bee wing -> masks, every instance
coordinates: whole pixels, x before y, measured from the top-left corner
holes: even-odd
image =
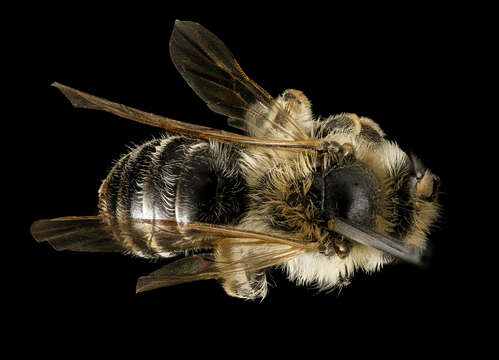
[[[37,242],[48,242],[57,251],[67,250],[89,252],[119,252],[124,249],[114,238],[112,234],[112,230],[106,223],[102,217],[96,216],[88,216],[86,217],[67,217],[52,219],[43,219],[34,222],[31,227],[31,233]]]
[[[416,248],[403,244],[398,240],[384,234],[382,234],[366,229],[360,227],[351,223],[345,219],[335,218],[333,230],[334,231],[352,240],[377,249],[402,260],[417,265],[422,265],[421,254]]]
[[[208,140],[212,139],[222,142],[234,144],[276,147],[284,149],[315,149],[320,146],[315,140],[303,140],[263,139],[241,135],[211,128],[183,122],[146,112],[101,98],[86,93],[72,88],[56,82],[51,85],[60,90],[76,108],[82,108],[106,111],[127,119],[153,126],[162,128],[168,131]]]
[[[195,222],[183,224],[172,220],[146,219],[127,219],[127,222],[109,224],[103,216],[73,216],[38,220],[31,225],[31,233],[37,242],[47,242],[56,250],[64,250],[96,252],[124,251],[123,247],[115,238],[115,234],[119,234],[120,228],[134,226],[134,231],[145,225],[160,243],[157,247],[168,251],[185,250],[197,248],[213,248],[220,244],[221,240],[231,238],[253,239],[254,244],[264,243],[269,244],[275,244],[306,249],[312,248],[310,244],[296,239],[238,229],[233,227]],[[135,241],[148,241],[151,236],[145,236],[149,239],[135,239]]]
[[[219,279],[233,274],[239,272],[247,272],[259,270],[274,266],[299,255],[305,251],[301,248],[277,246],[270,247],[266,244],[264,250],[258,251],[251,255],[241,257],[233,261],[218,261],[213,254],[197,254],[176,261],[166,265],[154,272],[148,275],[139,278],[137,283],[136,292],[142,292],[188,282],[211,279]],[[225,239],[223,247],[236,247],[239,251],[242,246],[258,247],[265,244],[262,242],[245,242],[240,239]]]
[[[87,252],[129,252],[136,253],[142,250],[147,250],[147,254],[152,255],[174,251],[181,251],[196,248],[207,248],[211,246],[210,238],[199,236],[191,240],[186,239],[187,230],[180,233],[177,221],[157,220],[127,219],[127,222],[108,222],[103,216],[73,216],[39,220],[34,222],[31,227],[31,233],[37,242],[47,242],[57,251],[65,250]],[[117,241],[121,235],[126,241]]]
[[[231,117],[229,124],[246,131],[250,126],[259,137],[268,137],[269,133],[259,129],[256,125],[256,119],[267,122],[279,133],[295,139],[309,139],[305,132],[297,123],[290,113],[276,103],[271,95],[253,81],[245,74],[227,46],[216,36],[198,23],[176,20],[170,41],[170,55],[175,66],[180,73],[196,94],[204,100],[212,111]],[[288,126],[282,126],[271,118],[277,119],[281,122],[286,122]],[[274,116],[270,116],[271,111],[275,111]],[[292,133],[287,130],[295,128]]]
[[[198,254],[175,261],[148,275],[140,278],[137,287],[137,292],[198,280],[217,278],[240,271],[255,271],[279,264],[306,251],[316,249],[316,244],[272,235],[238,229],[228,226],[221,226],[203,223],[195,223],[181,224],[171,220],[130,219],[130,224],[153,227],[158,251],[176,251],[200,248],[222,250],[229,253],[233,250],[238,252],[237,260],[216,260],[213,253]],[[33,237],[39,242],[47,242],[57,250],[65,250],[95,252],[118,252],[129,250],[113,236],[120,224],[109,225],[103,216],[88,216],[86,217],[65,217],[46,220],[39,220],[33,223],[31,230]],[[145,236],[132,241],[142,243],[143,248],[150,244],[150,236]]]
[[[316,249],[317,244],[305,242],[273,235],[239,229],[229,226],[224,226],[193,222],[186,224],[177,224],[182,232],[203,237],[204,244],[214,249],[216,253],[229,253],[238,254],[234,257],[221,260],[212,253],[206,254],[198,254],[175,261],[146,276],[139,278],[136,291],[141,292],[192,281],[211,279],[218,279],[239,272],[255,271],[274,266],[299,255],[307,251]],[[171,221],[159,221],[165,224]]]

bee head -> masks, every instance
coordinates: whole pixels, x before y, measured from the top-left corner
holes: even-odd
[[[360,242],[352,228],[340,230],[334,223],[341,221],[365,233],[378,233],[381,237],[386,236],[396,243],[411,246],[417,251],[424,249],[426,244],[426,235],[438,216],[438,207],[437,200],[439,179],[423,165],[422,161],[413,154],[408,155],[393,143],[386,143],[383,149],[373,151],[370,158],[368,156],[345,163],[334,163],[330,168],[316,168],[310,190],[311,200],[320,212],[322,220],[331,221],[330,237],[336,238],[341,234],[345,239]]]
[[[430,171],[417,156],[411,153],[407,154],[394,143],[388,142],[379,150],[378,158],[382,160],[382,164],[375,165],[373,169],[380,179],[381,190],[379,230],[407,244],[423,249],[426,244],[426,236],[438,217],[439,211],[438,200],[439,178]]]

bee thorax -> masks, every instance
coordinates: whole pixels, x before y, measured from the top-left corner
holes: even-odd
[[[375,224],[375,218],[378,207],[378,198],[379,186],[377,180],[370,170],[358,163],[356,163],[350,166],[335,168],[325,171],[319,171],[314,175],[314,179],[310,191],[310,197],[317,205],[320,209],[325,220],[333,219],[336,217],[344,218],[364,227],[373,228]]]

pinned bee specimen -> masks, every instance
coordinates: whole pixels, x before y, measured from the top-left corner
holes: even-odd
[[[246,299],[264,298],[267,292],[266,271],[271,268],[280,268],[297,284],[326,289],[347,285],[356,271],[374,272],[389,262],[399,261],[419,264],[433,223],[438,217],[438,178],[415,156],[404,152],[398,145],[385,139],[384,131],[373,120],[348,113],[324,117],[314,117],[309,100],[300,90],[288,89],[275,99],[245,74],[227,47],[213,34],[197,23],[176,21],[170,41],[170,54],[176,68],[191,87],[207,104],[210,109],[228,119],[228,124],[240,132],[228,132],[182,122],[149,113],[96,97],[57,83],[53,83],[76,107],[108,111],[121,117],[165,129],[167,134],[137,147],[118,160],[99,189],[99,216],[67,217],[36,221],[30,230],[38,242],[48,242],[57,250],[97,252],[120,252],[150,259],[168,259],[163,267],[137,281],[138,292],[196,280],[217,279],[229,295]]]

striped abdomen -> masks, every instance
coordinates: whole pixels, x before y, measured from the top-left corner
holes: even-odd
[[[117,162],[104,181],[99,191],[99,210],[113,227],[115,236],[129,252],[145,257],[172,256],[169,246],[155,232],[154,226],[137,225],[132,219],[162,220],[166,219],[187,222],[197,221],[218,224],[234,224],[245,211],[247,188],[239,168],[239,152],[232,147],[217,143],[210,143],[180,136],[171,136],[160,139],[155,139],[135,148]]]

